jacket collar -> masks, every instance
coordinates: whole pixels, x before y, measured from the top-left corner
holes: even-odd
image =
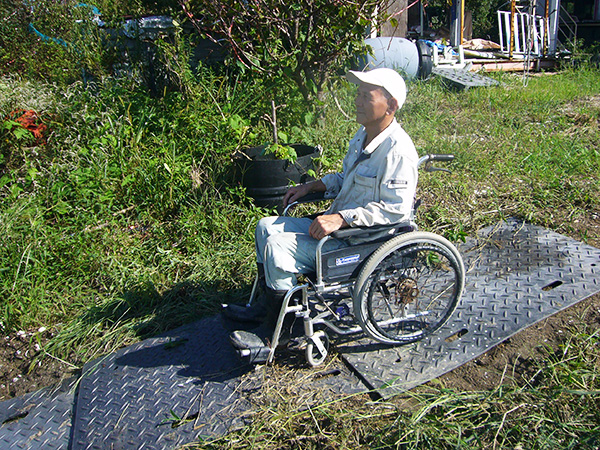
[[[369,155],[373,153],[385,139],[398,129],[400,126],[395,117],[388,127],[381,132],[364,148],[363,153],[369,154]],[[362,128],[363,139],[366,139],[366,131]]]

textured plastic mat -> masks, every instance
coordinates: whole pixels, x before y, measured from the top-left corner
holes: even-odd
[[[483,230],[478,237],[460,246],[467,270],[465,293],[455,314],[436,335],[410,346],[389,348],[365,339],[338,344],[337,349],[345,363],[334,357],[323,368],[305,369],[297,356],[283,354],[275,366],[251,368],[241,364],[228,344],[228,330],[219,317],[211,317],[123,349],[86,365],[81,378],[0,404],[0,449],[173,449],[190,442],[218,437],[246,424],[261,401],[269,401],[269,393],[277,397],[281,392],[302,408],[340,396],[372,390],[384,397],[405,391],[439,376],[475,358],[519,331],[600,291],[600,250],[538,227],[509,222]]]
[[[78,397],[72,429],[71,450],[88,449],[173,449],[190,442],[213,439],[245,425],[249,419],[248,415],[255,407],[253,399],[261,389],[278,387],[271,385],[278,379],[284,383],[295,384],[291,378],[282,377],[279,370],[263,366],[255,369],[240,362],[229,343],[229,331],[219,316],[215,316],[186,326],[160,337],[149,339],[124,349],[87,365],[79,384]],[[327,371],[319,370],[302,374],[304,395],[307,402],[327,400],[337,394],[365,391],[364,384],[340,361],[338,367]],[[319,399],[306,391],[314,390],[323,395]]]
[[[271,394],[278,396],[281,391],[297,400],[301,408],[350,394],[365,392],[365,385],[339,358],[320,368],[307,369],[297,354],[283,354],[275,367],[266,366],[250,367],[240,362],[229,344],[227,324],[216,315],[170,332],[162,336],[146,340],[87,364],[80,378],[69,380],[58,386],[0,403],[0,449],[39,449],[60,450],[95,449],[103,450],[136,449],[174,450],[187,443],[219,437],[246,424],[257,407],[261,407]]]
[[[80,382],[72,438],[72,449],[161,449],[174,448],[190,441],[223,435],[233,428],[244,425],[242,414],[250,408],[236,388],[246,368],[238,361],[228,343],[227,334],[218,317],[212,317],[163,336],[146,340],[86,365]]]
[[[482,230],[476,239],[470,239],[459,247],[467,272],[465,292],[455,313],[444,327],[427,339],[405,347],[385,347],[374,345],[365,340],[343,344],[338,347],[344,358],[360,375],[369,386],[385,397],[407,390],[440,376],[477,357],[521,330],[600,291],[600,250],[545,229],[512,221]]]
[[[433,74],[441,77],[442,79],[453,87],[460,90],[467,89],[474,87],[486,87],[499,85],[500,83],[492,78],[474,73],[467,70],[450,68],[435,67],[431,70]]]
[[[20,397],[0,403],[0,449],[42,449],[46,450],[67,449],[70,441],[73,405],[75,404],[75,388],[77,380],[72,379],[54,387],[48,388]]]

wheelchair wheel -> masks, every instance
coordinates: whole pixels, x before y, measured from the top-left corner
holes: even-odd
[[[362,269],[355,284],[354,309],[357,320],[365,332],[379,342],[390,344],[408,343],[416,341],[432,333],[443,325],[454,311],[462,293],[465,275],[462,259],[454,246],[441,236],[424,232],[410,232],[392,239],[384,244],[373,253]]]
[[[330,343],[328,335],[322,330],[320,330],[315,332],[311,338],[309,338],[306,349],[306,359],[309,364],[313,367],[321,365],[325,360],[327,356]]]

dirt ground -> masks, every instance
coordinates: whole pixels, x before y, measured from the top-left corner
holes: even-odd
[[[2,401],[36,391],[44,387],[53,385],[65,378],[69,378],[76,373],[76,369],[68,363],[47,356],[36,363],[36,357],[43,355],[43,346],[52,336],[50,331],[43,329],[35,330],[21,331],[7,335],[0,336],[0,401]]]
[[[504,383],[507,384],[514,383],[520,386],[533,378],[539,367],[536,363],[550,354],[560,350],[561,345],[568,341],[570,334],[587,326],[593,329],[600,329],[600,295],[595,295],[561,312],[543,320],[516,334],[477,358],[443,376],[438,380],[444,387],[458,391],[480,391],[493,389]]]

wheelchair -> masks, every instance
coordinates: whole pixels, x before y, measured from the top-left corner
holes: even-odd
[[[319,241],[316,252],[316,273],[304,275],[305,281],[286,292],[270,345],[267,363],[272,363],[280,340],[285,317],[290,313],[302,320],[304,335],[296,339],[299,348],[303,348],[308,365],[317,366],[325,362],[330,346],[329,332],[339,336],[366,335],[381,344],[396,345],[413,343],[430,335],[444,325],[456,308],[462,294],[465,282],[465,270],[461,255],[450,241],[434,233],[418,231],[414,219],[419,202],[415,202],[409,222],[381,226],[345,228],[337,231]],[[430,172],[447,170],[431,166],[433,161],[452,161],[453,155],[430,155],[419,158],[418,167]],[[323,243],[332,238],[361,242],[332,251],[322,252]],[[321,200],[321,196],[310,195],[288,206],[283,215],[299,204]],[[251,349],[238,350],[239,356],[251,362],[256,356]],[[258,283],[257,277],[250,296],[249,306],[256,295]]]

